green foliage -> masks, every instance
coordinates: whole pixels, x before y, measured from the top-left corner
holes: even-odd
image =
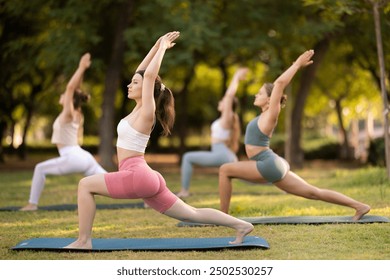
[[[247,65],[253,72],[244,91],[238,93],[242,103],[241,112],[247,123],[247,117],[256,112],[249,97],[256,93],[263,81],[271,81],[283,71],[303,49],[313,48],[320,38],[331,37],[331,48],[319,70],[314,86],[306,103],[304,125],[308,129],[323,129],[316,124],[337,123],[331,101],[345,96],[342,103],[345,112],[351,112],[344,115],[345,126],[354,118],[365,118],[368,111],[381,118],[379,102],[377,60],[371,8],[367,1],[304,0],[300,1],[249,0],[241,1],[207,1],[171,0],[141,1],[135,0],[128,27],[123,35],[126,45],[121,89],[114,93],[117,97],[115,107],[118,115],[130,107],[120,95],[137,65],[158,37],[170,30],[180,30],[181,35],[173,51],[168,51],[161,70],[164,80],[175,93],[182,92],[191,69],[196,69],[190,80],[188,90],[184,93],[187,97],[187,104],[177,103],[183,106],[189,122],[185,127],[196,128],[213,120],[217,113],[214,107],[231,75],[230,70],[240,65]],[[88,134],[96,134],[98,130],[105,76],[110,58],[115,27],[124,0],[80,1],[73,0],[57,1],[30,0],[1,1],[0,12],[0,61],[2,66],[0,70],[0,121],[7,123],[9,130],[15,123],[22,130],[29,112],[34,114],[35,119],[54,117],[58,112],[58,97],[76,66],[80,55],[87,51],[92,53],[92,66],[85,75],[85,85],[93,97],[90,106],[85,109]],[[390,37],[389,3],[381,7],[383,40],[386,57],[386,61],[390,61],[390,40],[385,40]],[[218,73],[224,67],[228,70],[228,76],[224,77]],[[298,82],[297,78],[293,83],[291,101]],[[30,130],[41,129],[34,125]],[[278,130],[284,131],[281,123]]]
[[[304,156],[304,158],[308,160],[315,159],[319,159],[332,160],[339,159],[340,147],[341,146],[337,143],[329,143],[319,147],[318,149],[314,149],[309,151],[305,151]]]
[[[385,156],[385,142],[383,137],[381,138],[377,138],[370,141],[370,143],[368,151],[369,152],[368,157],[368,162],[373,165],[376,166],[385,166],[386,161]]]
[[[221,92],[221,88],[217,86],[221,86],[221,77],[220,72],[216,69],[211,69],[206,65],[202,64],[197,67],[195,71],[195,74],[197,82],[191,85],[190,89],[194,94],[188,96],[189,100],[188,101],[189,104],[203,104],[203,106],[189,106],[187,111],[191,119],[190,118],[191,123],[198,123],[200,128],[202,124],[208,124],[210,119],[215,119],[218,113],[215,109],[218,105],[219,100],[223,97],[214,95],[217,92]]]

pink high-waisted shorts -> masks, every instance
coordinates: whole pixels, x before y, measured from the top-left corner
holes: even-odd
[[[164,179],[160,173],[150,168],[146,162],[143,156],[137,156],[122,160],[119,164],[119,171],[104,174],[104,176],[108,191],[111,197],[121,199],[125,198],[136,199],[141,198],[151,207],[159,212],[163,213],[171,207],[175,203],[178,198],[169,190]]]

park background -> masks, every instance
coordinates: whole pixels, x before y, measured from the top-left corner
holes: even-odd
[[[121,117],[131,111],[134,103],[126,99],[128,84],[138,64],[158,37],[169,31],[177,30],[182,33],[174,48],[168,51],[160,72],[165,84],[174,92],[177,117],[172,136],[162,137],[158,125],[153,132],[148,148],[150,164],[164,174],[173,191],[178,191],[180,184],[179,163],[184,151],[209,148],[209,125],[218,115],[216,108],[235,70],[241,66],[250,67],[250,74],[237,93],[240,103],[239,111],[243,132],[248,121],[258,113],[253,104],[254,96],[264,81],[273,81],[305,49],[315,49],[314,64],[300,72],[287,90],[288,103],[281,116],[271,144],[272,148],[290,162],[292,169],[321,187],[333,188],[362,200],[366,199],[374,208],[372,213],[389,217],[388,176],[385,170],[384,111],[373,10],[373,3],[378,4],[385,65],[390,66],[390,1],[339,0],[313,0],[291,1],[277,0],[207,1],[159,0],[151,1],[129,0],[74,1],[34,0],[0,0],[0,144],[1,206],[25,203],[28,197],[29,185],[34,165],[57,154],[50,142],[53,120],[60,110],[58,100],[83,53],[91,52],[93,66],[85,73],[83,87],[92,97],[91,102],[84,108],[85,120],[83,147],[92,152],[103,166],[111,171],[116,169],[115,153],[116,125]],[[388,225],[359,226],[355,228],[339,225],[325,230],[341,231],[343,236],[368,233],[374,240],[366,237],[368,253],[357,252],[355,248],[359,238],[350,240],[345,249],[335,255],[316,250],[302,255],[293,245],[288,256],[283,253],[283,241],[286,235],[293,240],[302,229],[324,242],[324,229],[310,227],[293,230],[283,226],[278,234],[270,226],[264,234],[280,243],[281,249],[265,254],[265,258],[287,259],[354,258],[389,259]],[[44,213],[2,213],[2,259],[59,258],[56,254],[11,254],[7,249],[21,238],[46,235],[75,236],[77,228],[77,215]],[[346,210],[284,196],[274,188],[249,186],[239,182],[240,196],[233,203],[232,215],[241,216],[278,215],[348,215]],[[200,194],[188,200],[191,205],[218,208],[217,187],[217,170],[199,170],[195,175],[192,189]],[[63,178],[49,178],[42,199],[42,204],[75,203],[77,183],[81,176],[74,175]],[[174,228],[174,223],[142,209],[124,212],[115,213],[116,217],[128,213],[133,224],[137,224],[142,236],[154,237],[147,229],[156,227],[156,234],[166,236],[166,224]],[[102,212],[101,236],[138,236],[126,222],[112,219],[112,212]],[[255,258],[257,254],[225,253],[222,258]],[[198,257],[191,253],[184,258],[220,258],[218,253]],[[390,76],[387,72],[385,86],[388,93]],[[220,234],[221,229],[211,229],[209,235]],[[173,254],[159,258],[179,258],[183,256]],[[241,159],[246,159],[242,145],[239,155]],[[192,236],[193,230],[183,230],[182,234]],[[155,258],[147,254],[131,258]],[[195,229],[196,234],[204,235],[204,229]],[[122,223],[126,224],[127,230],[118,229]],[[31,220],[38,221],[39,227],[35,227]],[[258,200],[249,194],[261,195]],[[94,254],[81,257],[95,258]],[[98,258],[114,257],[109,254]],[[30,230],[21,233],[21,228]],[[77,253],[72,258],[81,258]]]

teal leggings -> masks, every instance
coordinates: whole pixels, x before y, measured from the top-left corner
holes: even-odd
[[[256,165],[258,170],[262,177],[266,179],[269,182],[273,183],[280,180],[284,178],[288,171],[289,171],[290,167],[286,160],[279,156],[270,149],[267,149],[252,157],[250,159],[256,161]]]

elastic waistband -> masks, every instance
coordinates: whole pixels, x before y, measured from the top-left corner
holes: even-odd
[[[255,161],[263,160],[270,156],[270,155],[274,154],[273,150],[271,149],[266,149],[255,155],[250,158],[252,160],[257,160]]]
[[[79,145],[75,145],[73,146],[65,146],[61,148],[58,149],[59,154],[62,156],[68,154],[72,152],[79,151],[82,149]]]
[[[145,160],[144,155],[140,155],[140,156],[129,157],[124,159],[121,161],[120,162],[118,166],[120,170],[129,168],[137,164],[143,163],[147,164]]]

